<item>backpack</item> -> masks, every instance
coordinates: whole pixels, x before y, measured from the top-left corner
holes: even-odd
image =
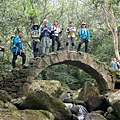
[[[11,36],[10,41],[10,50],[11,50],[15,47],[14,44],[14,39],[17,37],[15,36]]]
[[[118,70],[120,68],[119,63],[120,62],[116,62],[117,64]]]

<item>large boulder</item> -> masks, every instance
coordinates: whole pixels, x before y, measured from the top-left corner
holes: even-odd
[[[50,81],[46,80],[35,80],[33,81],[32,82],[32,83],[29,87],[29,92],[33,91],[37,89],[42,90],[51,95],[55,97],[59,97],[61,93],[61,83],[59,81],[53,80]]]
[[[111,120],[119,120],[119,118],[112,114],[108,114],[106,117],[106,119]]]
[[[9,110],[10,111],[14,111],[18,110],[18,108],[10,102],[6,102],[4,105],[4,108]]]
[[[20,98],[13,99],[12,98],[11,103],[15,105],[19,110],[20,106],[20,105],[26,97],[18,97]]]
[[[115,111],[117,115],[119,118],[120,120],[120,90],[116,92],[110,92],[107,94],[107,98],[109,102]]]
[[[120,90],[119,90],[115,92],[111,92],[111,91],[106,94],[106,96],[108,100],[111,104],[115,101],[116,101],[120,100]]]
[[[107,112],[104,113],[104,116],[107,118],[105,119],[112,120],[118,120],[119,119],[118,116],[113,108],[111,106],[107,108]]]
[[[85,118],[85,120],[107,120],[105,117],[98,113],[89,113]]]
[[[30,109],[41,110],[45,110],[50,112],[54,115],[56,120],[70,120],[71,114],[70,112],[66,107],[62,101],[58,99],[53,97],[41,90],[36,90],[32,92],[28,94],[28,95],[21,105],[20,108],[23,109]]]
[[[95,87],[96,86],[93,86],[90,82],[86,82],[83,86],[79,94],[78,99],[79,100],[85,101],[85,102],[87,106],[87,108],[89,112],[97,110],[101,110],[106,111],[108,106],[108,103],[106,101],[105,97],[104,97],[101,95],[100,95],[98,91]]]
[[[13,105],[13,104],[9,102],[5,102],[5,103],[2,101],[0,101],[0,110],[1,112],[12,111],[18,110],[16,106]]]
[[[77,90],[72,90],[67,86],[62,86],[61,89],[62,92],[59,98],[62,100],[63,100],[64,97],[63,96],[67,93],[71,93],[72,97],[71,95],[72,99],[77,99],[80,91],[81,91],[81,89]],[[62,98],[63,99],[61,99],[61,98]]]
[[[7,112],[0,112],[0,120],[54,120],[54,116],[52,115],[53,114],[47,111],[37,110],[15,110],[17,111]]]
[[[120,120],[120,99],[118,100],[113,102],[112,105],[112,106],[116,112],[116,113]]]
[[[5,102],[13,100],[12,99],[12,97],[4,90],[0,90],[0,100]]]

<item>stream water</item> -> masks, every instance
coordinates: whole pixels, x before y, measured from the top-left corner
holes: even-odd
[[[75,105],[71,103],[64,103],[69,110],[72,111],[73,107],[76,109],[77,115],[76,115],[78,119],[79,120],[84,120],[85,117],[88,113],[87,109],[82,105]]]

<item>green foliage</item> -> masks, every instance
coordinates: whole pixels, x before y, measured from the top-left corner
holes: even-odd
[[[28,12],[28,15],[31,17],[35,17],[36,16],[35,11],[34,9],[30,9]]]
[[[102,4],[106,2],[106,4],[107,2],[109,6],[119,5],[120,1],[118,0],[107,0],[109,1],[103,0],[92,0],[92,2],[95,6],[96,7],[100,7],[101,5]]]

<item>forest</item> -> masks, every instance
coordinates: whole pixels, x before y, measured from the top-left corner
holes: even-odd
[[[0,0],[0,38],[1,42],[0,45],[4,46],[6,50],[5,52],[0,51],[0,76],[5,73],[12,69],[11,63],[12,59],[12,53],[10,50],[10,37],[13,35],[17,35],[18,31],[23,31],[24,37],[25,42],[23,44],[27,59],[26,63],[29,63],[30,59],[33,58],[33,53],[31,45],[31,28],[34,23],[39,23],[37,24],[42,25],[44,19],[48,19],[49,23],[53,25],[54,20],[58,20],[60,28],[65,28],[60,36],[61,44],[61,50],[65,50],[66,34],[66,29],[71,21],[74,22],[74,25],[78,31],[79,30],[82,22],[87,22],[87,27],[90,31],[91,40],[88,47],[89,51],[88,53],[92,55],[97,59],[107,65],[110,65],[111,60],[115,57],[120,61],[119,51],[120,42],[119,44],[120,36],[120,0]],[[59,80],[63,85],[67,85],[72,89],[77,89],[81,87],[85,81],[90,81],[95,84],[97,82],[93,78],[83,71],[77,68],[70,65],[66,65],[58,65],[50,67],[44,70],[36,79],[39,80],[41,79],[46,80]],[[75,49],[76,51],[80,38],[78,32],[76,32]],[[21,58],[18,56],[17,63],[20,67],[21,64]],[[83,44],[81,51],[85,52],[84,51],[84,46]],[[42,43],[40,47],[42,47]],[[41,49],[40,54],[41,56]]]

